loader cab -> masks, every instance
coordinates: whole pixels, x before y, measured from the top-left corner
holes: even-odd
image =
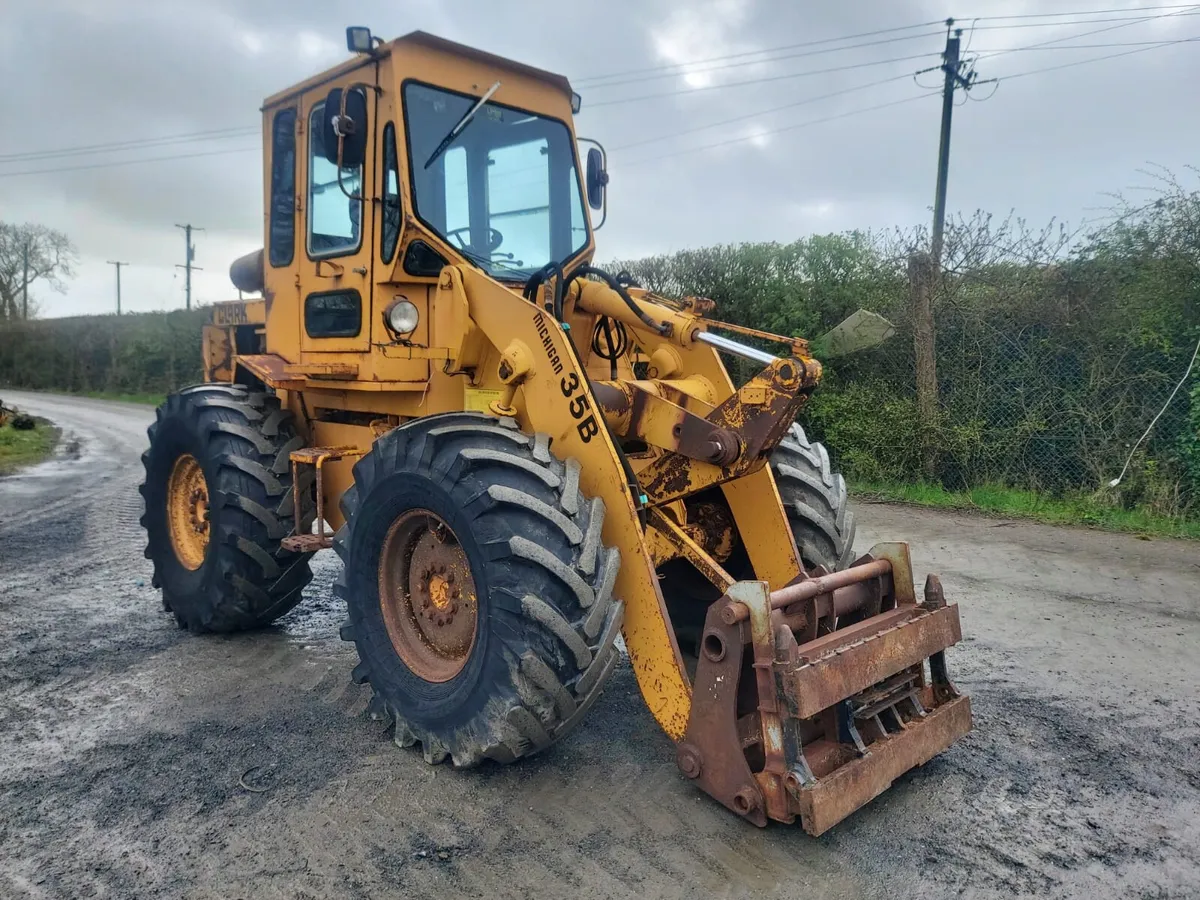
[[[565,78],[418,32],[384,44],[354,31],[348,42],[357,54],[343,65],[268,99],[264,106],[266,215],[265,294],[268,300],[267,349],[295,365],[351,382],[419,383],[428,381],[440,335],[431,334],[432,299],[444,265],[469,265],[516,290],[550,261],[572,266],[591,257],[593,246],[585,183],[571,119],[578,101]],[[401,307],[406,314],[389,319],[388,311]]]

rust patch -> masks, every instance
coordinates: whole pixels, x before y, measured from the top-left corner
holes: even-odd
[[[917,765],[923,764],[970,731],[972,722],[969,697],[960,697],[934,710],[918,723],[871,744],[871,755],[846,763],[812,785],[799,787],[793,794],[805,831],[814,836],[821,834],[886,790],[897,777]]]
[[[691,710],[685,739],[677,746],[677,763],[685,775],[695,780],[700,788],[732,811],[761,827],[767,824],[761,790],[751,770],[739,736],[737,709],[738,692],[747,638],[742,625],[726,625],[720,617],[715,603],[708,612],[701,642],[701,652],[693,685]]]
[[[659,508],[650,509],[650,524],[675,551],[677,555],[688,560],[715,586],[724,593],[734,583],[734,579],[682,528],[674,522]]]
[[[800,717],[810,716],[905,669],[918,664],[962,639],[957,606],[949,606],[935,612],[918,612],[903,607],[835,632],[801,647],[801,664],[789,674],[790,686],[796,697]]]
[[[728,465],[737,458],[741,444],[735,433],[647,389],[644,384],[636,382],[602,382],[592,384],[593,394],[609,426],[616,434],[629,439],[640,439],[651,445],[688,458],[716,465]]]
[[[728,507],[722,503],[707,502],[694,505],[688,509],[689,526],[694,528],[701,534],[697,541],[717,561],[723,563],[730,557],[734,548],[735,534],[734,519]]]
[[[856,565],[838,572],[811,578],[803,578],[771,594],[771,608],[779,609],[794,606],[823,595],[833,595],[833,608],[836,612],[839,605],[838,591],[890,574],[892,563],[888,560],[871,560],[860,565]],[[749,610],[737,604],[730,604],[723,613],[730,623],[743,621],[749,617]],[[840,605],[844,613],[858,608],[863,602],[858,591],[841,594]]]
[[[732,480],[759,469],[782,438],[819,380],[821,366],[814,360],[792,357],[776,360],[705,417],[710,424],[735,435],[740,445],[740,453],[730,462],[717,465],[690,459],[679,453],[667,453],[646,468],[640,475],[643,488],[653,503],[661,503],[687,496],[712,485]]]
[[[333,534],[325,530],[323,467],[326,462],[363,456],[368,450],[354,447],[345,446],[341,447],[311,447],[293,451],[289,455],[292,471],[292,483],[294,487],[300,484],[300,466],[311,465],[315,469],[316,519],[318,530],[315,534],[303,532],[301,517],[302,505],[297,499],[293,499],[293,533],[281,539],[281,547],[292,552],[311,552],[332,547]]]
[[[806,832],[821,834],[886,789],[897,776],[939,753],[971,729],[970,704],[949,681],[943,650],[961,637],[957,606],[947,604],[936,576],[927,581],[924,604],[900,602],[911,592],[911,581],[902,584],[898,572],[911,572],[905,545],[879,545],[847,572],[828,574],[818,570],[773,593],[760,581],[737,582],[707,612],[685,749],[680,749],[680,768],[729,809],[761,825],[767,820],[790,822],[799,814]],[[798,643],[796,634],[810,635],[809,616],[817,616],[828,633]],[[926,684],[923,661],[929,658],[932,684]],[[747,788],[747,772],[755,786]]]
[[[236,364],[244,368],[269,387],[280,389],[293,389],[302,388],[305,383],[303,378],[290,374],[286,371],[287,361],[275,354],[257,354],[255,355],[240,355],[236,357]]]
[[[380,556],[378,578],[380,603],[387,632],[397,653],[412,672],[426,681],[440,683],[448,681],[460,672],[467,662],[477,634],[478,600],[468,558],[449,525],[429,510],[415,509],[402,513],[389,528]]]

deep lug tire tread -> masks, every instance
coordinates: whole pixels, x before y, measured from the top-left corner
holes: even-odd
[[[523,434],[512,420],[471,413],[452,413],[427,417],[387,433],[355,466],[355,482],[341,500],[346,522],[335,537],[334,548],[346,563],[333,591],[347,601],[349,617],[339,634],[356,645],[360,657],[354,680],[372,681],[370,648],[361,639],[365,625],[361,600],[354,596],[350,563],[358,509],[380,481],[398,472],[417,471],[439,482],[471,509],[490,572],[499,567],[518,567],[525,588],[516,597],[508,590],[496,635],[507,669],[507,680],[479,686],[490,693],[478,714],[452,728],[428,726],[408,715],[396,698],[382,695],[374,682],[372,707],[392,724],[395,743],[404,748],[420,744],[424,759],[433,765],[448,759],[458,768],[473,767],[487,758],[505,764],[544,749],[569,732],[599,696],[618,659],[617,642],[625,606],[612,594],[621,554],[599,543],[605,504],[584,498],[578,489],[578,463],[561,463],[550,454],[547,436]],[[538,533],[536,543],[524,535]]]
[[[233,384],[200,384],[175,392],[157,409],[155,422],[148,429],[150,447],[141,455],[147,478],[139,489],[146,503],[140,522],[148,531],[165,529],[165,521],[150,513],[153,506],[165,503],[165,481],[153,473],[162,471],[157,443],[165,427],[190,429],[202,442],[193,452],[206,471],[212,520],[209,552],[201,571],[205,573],[203,591],[181,592],[164,570],[173,563],[168,541],[151,534],[144,554],[154,563],[153,585],[162,588],[163,609],[172,612],[180,626],[195,632],[234,632],[263,627],[295,607],[311,577],[309,555],[282,550],[279,541],[293,530],[290,452],[304,444],[291,427],[291,416],[274,395]],[[315,512],[309,481],[301,489],[304,506],[301,524],[310,526]]]

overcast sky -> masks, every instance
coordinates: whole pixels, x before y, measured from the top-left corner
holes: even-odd
[[[939,62],[945,28],[931,24],[862,37],[865,33],[957,18],[981,79],[999,77],[1000,84],[980,84],[954,114],[949,210],[1016,211],[1032,222],[1094,218],[1111,202],[1106,193],[1149,183],[1138,170],[1153,162],[1177,171],[1200,162],[1196,86],[1200,81],[1200,43],[1150,44],[1200,36],[1200,9],[1116,0],[897,2],[893,0],[607,0],[603,3],[555,0],[360,0],[354,4],[304,0],[0,0],[0,221],[37,222],[67,231],[82,253],[80,272],[64,296],[36,289],[45,316],[110,311],[114,302],[112,259],[130,262],[121,275],[127,310],[183,306],[183,235],[174,224],[190,222],[207,230],[198,234],[194,296],[203,303],[235,296],[226,274],[232,258],[262,245],[259,139],[254,131],[264,97],[345,58],[344,27],[362,23],[387,40],[417,28],[566,75],[584,98],[578,133],[602,140],[610,150],[609,222],[598,235],[600,260],[727,242],[794,239],[807,234],[925,222],[932,204],[940,110],[937,73],[909,76]],[[138,145],[115,151],[30,155],[123,141]],[[36,174],[31,171],[183,156],[187,158]],[[229,128],[224,139],[145,142]],[[1122,56],[1019,77],[1021,73],[1115,54]]]

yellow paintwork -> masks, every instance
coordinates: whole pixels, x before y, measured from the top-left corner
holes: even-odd
[[[672,327],[666,336],[647,328],[613,290],[598,282],[576,279],[565,294],[564,328],[538,304],[526,302],[517,285],[503,285],[466,261],[455,248],[415,218],[400,87],[409,77],[478,97],[498,79],[504,84],[497,101],[561,120],[573,134],[569,85],[561,78],[417,33],[380,46],[373,57],[359,57],[268,99],[263,108],[265,210],[270,206],[273,119],[284,108],[297,111],[295,248],[291,265],[264,268],[264,300],[258,305],[222,309],[220,323],[205,329],[205,364],[210,378],[234,379],[238,329],[255,328],[262,341],[242,369],[275,388],[309,445],[369,448],[380,429],[421,416],[465,409],[513,414],[524,431],[550,434],[553,454],[582,462],[581,487],[587,496],[603,498],[607,510],[603,539],[623,554],[615,592],[625,601],[624,639],[642,693],[654,717],[673,739],[683,737],[691,708],[690,686],[650,553],[677,555],[663,541],[644,530],[618,454],[587,383],[612,379],[611,363],[591,356],[591,335],[600,314],[624,323],[637,350],[617,361],[617,380],[635,381],[631,359],[649,363],[649,375],[636,385],[656,398],[647,416],[647,451],[628,458],[635,473],[653,466],[683,410],[704,417],[735,392],[717,352],[694,339],[706,327],[696,308],[664,304],[641,289],[628,291],[643,311]],[[368,86],[368,141],[361,189],[368,200],[359,249],[331,260],[311,261],[306,251],[307,146],[309,114],[332,87]],[[801,573],[799,557],[768,466],[722,487],[758,577],[777,589]],[[309,293],[355,287],[363,298],[361,329],[353,338],[311,338],[304,331],[302,305]],[[403,216],[399,245],[392,261],[379,257],[382,133],[386,121],[395,126]],[[352,482],[353,459],[327,463],[323,475],[325,516],[333,528],[343,523],[337,501]],[[407,245],[419,238],[451,261],[436,278],[407,275],[401,264]],[[383,310],[399,297],[416,305],[419,315],[418,329],[399,342],[384,327]],[[595,247],[589,228],[587,243],[568,268],[590,261]],[[327,410],[353,415],[355,424],[328,420]],[[692,474],[715,467],[693,461]]]
[[[517,338],[530,346],[546,349],[515,398],[518,421],[527,432],[543,432],[552,436],[551,449],[559,458],[578,458],[582,464],[580,485],[586,496],[604,498],[606,509],[604,543],[620,548],[622,563],[614,591],[627,603],[623,634],[643,694],[653,714],[668,733],[679,738],[686,729],[690,703],[690,686],[638,520],[608,433],[598,422],[598,411],[586,410],[580,418],[571,415],[570,402],[587,395],[583,380],[576,374],[582,367],[562,329],[538,308],[519,299],[479,271],[463,268],[443,272],[444,293],[462,289],[471,299],[472,316],[485,333]],[[594,432],[585,424],[590,421],[596,425]]]

